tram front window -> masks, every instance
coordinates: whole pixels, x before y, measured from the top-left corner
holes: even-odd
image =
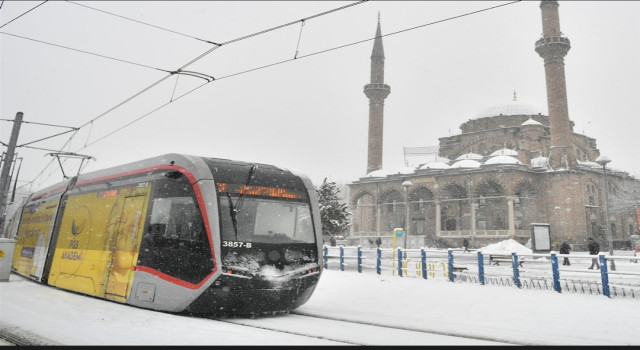
[[[220,207],[222,239],[226,240],[267,243],[315,243],[310,209],[308,203],[247,197],[241,199],[241,205],[237,205],[238,198],[220,196]],[[233,221],[234,209],[236,221],[235,226]],[[228,201],[232,200],[232,206]]]

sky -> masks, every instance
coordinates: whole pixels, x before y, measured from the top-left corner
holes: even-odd
[[[84,163],[83,173],[167,153],[182,153],[272,164],[304,172],[318,186],[324,178],[346,184],[366,175],[368,115],[368,101],[362,89],[370,80],[370,59],[377,22],[380,16],[385,55],[385,81],[392,89],[385,102],[383,169],[391,170],[404,166],[403,147],[438,146],[438,138],[461,133],[458,126],[492,106],[511,101],[515,91],[518,101],[536,106],[547,114],[543,59],[534,51],[534,44],[542,35],[539,1],[337,1],[191,1],[81,1],[2,1],[0,11],[0,141],[8,145],[16,113],[24,112],[18,143],[20,190],[35,190],[62,180],[57,160],[50,153],[64,151],[94,157]],[[608,167],[640,175],[640,163],[635,161],[635,140],[640,121],[637,117],[640,73],[640,28],[637,24],[638,1],[560,1],[560,27],[573,46],[565,58],[569,116],[575,124],[574,131],[595,138],[600,152],[613,160]],[[76,175],[80,160],[73,157],[64,163],[66,175]],[[181,69],[185,74],[169,74]]]
[[[322,273],[318,286],[309,300],[295,311],[300,314],[318,316],[319,319],[302,319],[296,314],[248,319],[231,319],[235,324],[202,318],[195,318],[151,311],[80,295],[41,285],[13,273],[7,282],[0,282],[0,334],[8,332],[44,345],[465,345],[469,346],[508,345],[640,345],[637,333],[638,299],[618,297],[608,298],[601,295],[551,291],[472,283],[452,282],[439,274],[426,280],[419,277],[399,277],[386,270],[378,276],[373,269],[364,269],[363,273],[340,271],[335,263]],[[482,248],[483,252],[526,254],[527,249],[508,240]],[[369,328],[351,323],[335,325],[321,318],[329,317],[347,321],[363,322],[373,325],[419,330],[425,333],[406,333],[399,329],[380,329],[374,332]],[[585,252],[571,252],[572,268],[586,268],[590,261]],[[640,265],[620,259],[617,269],[632,268],[637,272]],[[560,274],[566,278],[570,272],[563,272],[567,267],[561,266]],[[244,327],[237,324],[251,325],[262,329]],[[286,330],[286,334],[273,329]],[[577,259],[581,255],[587,259]]]

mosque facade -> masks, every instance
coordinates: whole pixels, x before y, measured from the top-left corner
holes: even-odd
[[[371,82],[363,88],[369,102],[368,162],[366,175],[349,184],[349,205],[351,212],[350,243],[364,245],[368,241],[381,237],[385,246],[390,246],[395,228],[403,228],[408,248],[431,247],[461,247],[463,239],[469,240],[472,249],[511,238],[525,245],[532,237],[533,227],[547,226],[554,251],[563,240],[573,245],[575,250],[585,250],[587,240],[590,236],[600,242],[603,251],[612,243],[614,249],[634,248],[640,241],[640,182],[626,172],[606,167],[608,158],[600,156],[595,139],[575,132],[568,115],[564,59],[570,48],[570,41],[560,33],[558,2],[543,0],[540,5],[542,17],[543,35],[535,44],[535,50],[544,61],[549,114],[545,115],[534,107],[518,101],[515,91],[512,101],[489,108],[460,126],[461,134],[439,138],[438,154],[433,160],[416,167],[408,167],[389,171],[382,168],[382,152],[384,101],[392,90],[384,81],[384,53],[379,18],[371,60]]]

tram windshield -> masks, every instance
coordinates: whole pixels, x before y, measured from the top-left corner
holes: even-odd
[[[220,194],[220,207],[222,239],[235,241],[269,243],[315,243],[315,238],[310,210],[309,203],[278,199],[259,198],[246,196],[242,198],[227,196]]]

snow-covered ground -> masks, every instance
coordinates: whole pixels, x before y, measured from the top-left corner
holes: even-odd
[[[431,278],[399,277],[390,273],[379,275],[370,271],[361,273],[330,269],[324,271],[317,289],[309,301],[297,310],[305,314],[338,318],[390,326],[405,327],[449,335],[457,335],[507,343],[541,345],[640,345],[640,338],[637,334],[640,298],[608,298],[601,295],[569,293],[470,283],[452,283],[444,278]],[[52,344],[83,345],[317,345],[337,344],[327,339],[348,339],[348,332],[357,332],[356,328],[340,329],[324,329],[326,339],[303,337],[295,334],[314,325],[291,322],[288,334],[195,318],[150,311],[84,296],[37,284],[13,273],[8,282],[0,282],[0,331],[8,329],[26,331]],[[440,340],[385,338],[362,334],[368,345],[385,345],[402,344],[429,345],[442,344]]]

